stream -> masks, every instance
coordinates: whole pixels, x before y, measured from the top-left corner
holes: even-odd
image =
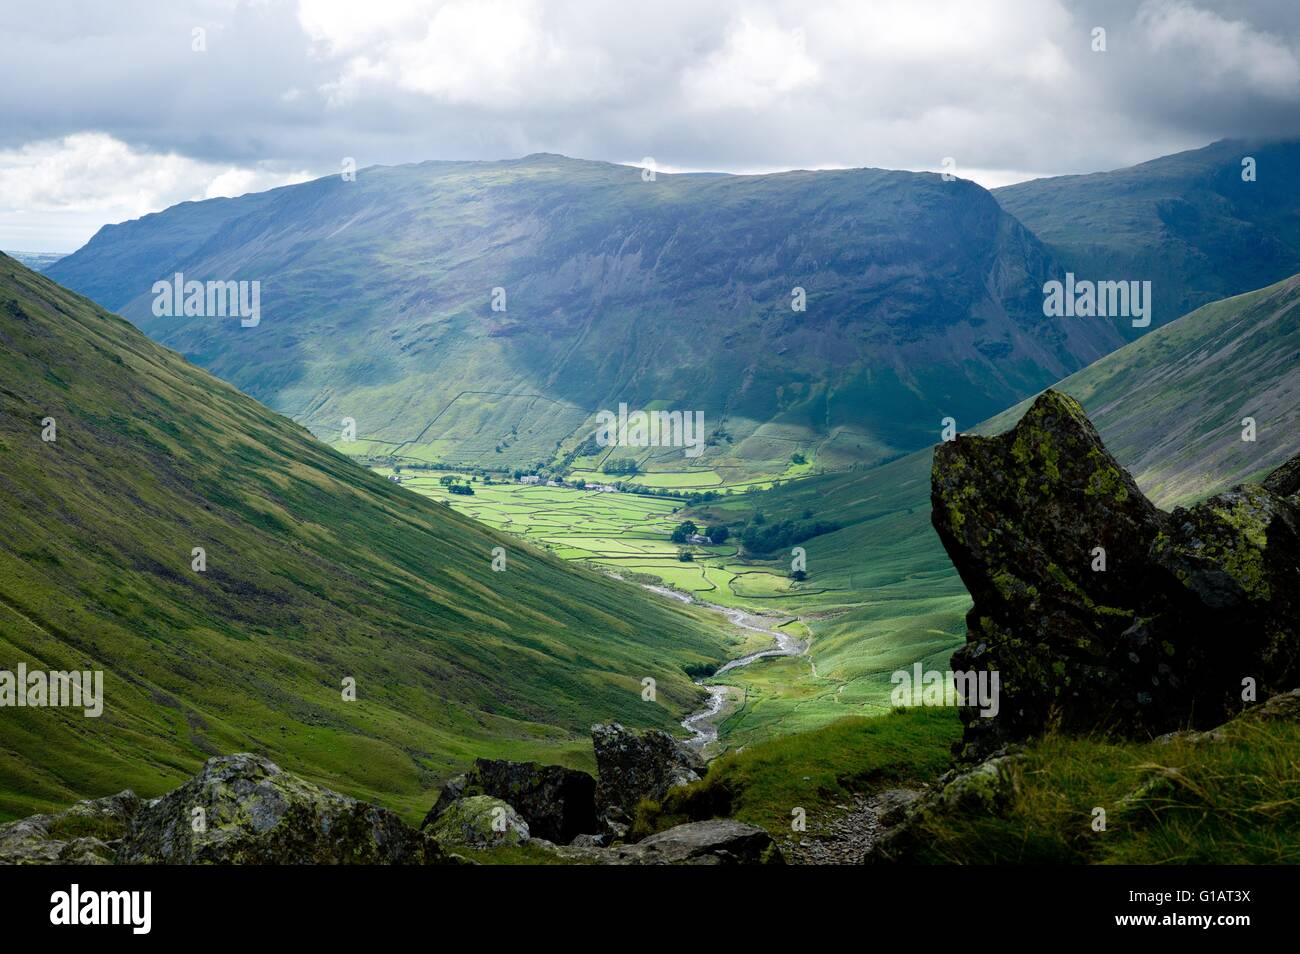
[[[664,587],[643,584],[646,589],[665,596],[722,613],[737,627],[771,636],[777,641],[774,647],[736,658],[719,667],[710,678],[715,678],[729,671],[745,667],[762,658],[799,655],[806,651],[806,643],[786,633],[756,624],[764,619],[741,610],[701,601]],[[725,703],[728,687],[724,685],[705,685],[702,678],[694,681],[709,693],[709,701],[704,709],[687,717],[680,724],[693,734],[684,744],[701,748],[718,739],[718,727],[714,720]]]

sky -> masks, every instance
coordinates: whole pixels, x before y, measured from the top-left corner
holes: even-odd
[[[543,152],[639,165],[651,158],[660,171],[768,172],[796,168],[873,167],[954,172],[990,188],[1034,177],[1117,168],[1228,137],[1300,136],[1300,2],[1296,0],[895,0],[349,0],[0,0],[0,249],[63,252],[75,250],[103,225],[135,218],[182,201],[249,192],[339,172],[348,157],[360,167],[437,159],[502,159]]]

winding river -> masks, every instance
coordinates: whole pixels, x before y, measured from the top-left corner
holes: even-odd
[[[777,642],[774,647],[733,659],[717,669],[711,678],[715,678],[729,671],[745,667],[762,658],[802,655],[807,649],[806,643],[788,634],[757,624],[767,620],[742,610],[701,601],[665,587],[643,584],[648,590],[683,602],[701,606],[723,614],[737,627],[771,636]],[[681,725],[693,734],[685,744],[701,748],[718,739],[718,726],[715,720],[725,703],[728,687],[724,685],[705,685],[703,678],[694,681],[709,693],[709,701],[704,709],[682,720]]]

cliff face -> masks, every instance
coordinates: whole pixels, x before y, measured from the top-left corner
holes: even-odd
[[[932,473],[932,522],[975,602],[967,618],[967,643],[952,656],[953,671],[998,671],[1001,692],[997,714],[986,718],[974,707],[962,708],[966,745],[973,755],[1034,734],[1054,723],[1071,731],[1114,730],[1137,738],[1182,727],[1215,725],[1250,703],[1296,685],[1300,669],[1300,457],[1283,465],[1261,485],[1241,485],[1187,509],[1164,513],[1147,500],[1129,474],[1109,454],[1076,400],[1050,390],[1039,397],[1013,429],[993,438],[962,436],[937,448]]]

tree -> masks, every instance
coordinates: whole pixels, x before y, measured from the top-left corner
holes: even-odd
[[[678,557],[679,561],[684,562],[693,562],[693,553],[688,550],[679,550]]]
[[[792,464],[799,465],[807,464],[805,455],[800,452],[795,452],[790,459]]]
[[[725,543],[731,534],[729,528],[724,525],[709,527],[705,532],[705,536],[707,536],[713,544],[718,544]]]
[[[685,521],[678,526],[671,534],[671,541],[675,543],[683,543],[687,541],[688,537],[698,532],[698,528],[696,524],[691,521]]]

